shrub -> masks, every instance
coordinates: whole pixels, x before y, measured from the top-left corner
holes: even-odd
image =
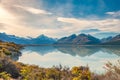
[[[107,73],[104,75],[110,79],[108,80],[120,80],[120,59],[119,61],[118,59],[117,64],[113,64],[110,62],[108,62],[105,66],[106,71],[107,69]]]
[[[90,72],[88,67],[85,67],[81,66],[79,67],[73,67],[71,71],[72,71],[73,76],[73,80],[91,80],[91,72]]]
[[[116,64],[114,64],[110,62],[107,63],[104,68],[108,71],[107,72],[103,74],[99,75],[101,74],[98,74],[92,75],[92,80],[120,80],[120,60],[118,60]]]
[[[0,68],[2,68],[2,64],[0,62]]]
[[[2,48],[3,52],[7,55],[11,55],[12,54],[8,49],[4,48]]]
[[[0,74],[0,78],[4,79],[5,80],[10,80],[11,75],[6,72],[1,72]]]

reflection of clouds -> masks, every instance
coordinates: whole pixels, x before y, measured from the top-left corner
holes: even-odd
[[[82,63],[78,60],[80,59],[74,59],[77,57],[73,57],[67,54],[64,54],[60,52],[52,52],[47,54],[43,56],[40,55],[34,52],[30,53],[30,54],[25,52],[19,59],[20,62],[32,64],[36,64],[40,66],[46,67],[50,67],[54,65],[60,65],[58,64],[66,65],[70,66],[75,65],[78,63]],[[71,61],[75,61],[73,62],[71,62]],[[67,59],[65,58],[68,57]],[[69,63],[68,61],[69,61],[70,61]]]
[[[80,66],[80,65],[84,66],[88,65],[90,67],[91,71],[98,72],[96,73],[101,73],[105,71],[103,67],[104,67],[105,63],[108,63],[106,62],[110,61],[114,63],[116,60],[120,59],[120,57],[118,57],[118,56],[114,54],[110,54],[106,52],[100,51],[96,52],[93,54],[89,56],[82,57],[77,55],[76,56],[72,56],[68,54],[65,54],[59,51],[55,51],[49,52],[48,53],[44,55],[40,55],[36,52],[32,51],[31,52],[27,51],[24,51],[23,55],[20,57],[18,61],[21,62],[29,64],[34,64],[38,65],[42,67],[52,67],[53,65],[57,65],[62,64],[63,66],[67,66],[71,67],[76,66]]]
[[[106,52],[100,51],[99,51],[97,52],[93,55],[89,56],[92,57],[93,59],[93,57],[97,59],[98,58],[104,59],[105,58],[109,58],[113,57],[111,58],[116,57],[118,56],[114,54],[110,54]],[[101,54],[101,55],[100,56],[100,54]]]

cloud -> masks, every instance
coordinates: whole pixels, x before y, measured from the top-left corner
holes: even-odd
[[[69,25],[64,26],[63,24],[63,29],[67,31],[68,32],[77,32],[83,29],[87,28],[90,23],[88,20],[81,19],[73,18],[69,18],[59,17],[56,19],[60,22],[67,23]]]
[[[120,28],[119,22],[120,24],[120,19],[110,18],[100,19],[94,20],[90,19],[92,20],[88,19],[84,19],[70,18],[59,17],[57,20],[61,22],[71,24],[68,26],[64,26],[64,28],[62,28],[70,34],[71,33],[75,33],[79,34],[81,33],[90,34],[96,37],[101,39],[102,38],[110,36],[114,36],[120,33],[119,30],[120,32],[119,26]]]
[[[114,32],[99,32],[92,35],[100,39],[109,37],[110,36],[115,36],[119,34],[120,33]]]
[[[70,18],[58,17],[57,20],[62,22],[69,23],[79,23],[80,21],[79,20],[74,18]]]
[[[45,14],[46,15],[47,14],[49,15],[53,14],[44,10],[38,9],[35,8],[22,6],[17,5],[14,7],[18,7],[23,9],[34,14]]]
[[[96,15],[92,14],[92,16],[88,15],[90,17],[82,18],[81,17],[81,16],[75,14],[78,12],[82,14],[82,9],[84,15],[84,11],[87,6],[83,5],[82,4],[79,8],[79,4],[75,5],[71,2],[73,2],[73,0],[67,1],[60,1],[60,3],[56,0],[52,3],[47,1],[48,0],[2,0],[0,4],[0,23],[2,23],[5,25],[5,29],[1,30],[4,32],[6,32],[9,34],[14,34],[18,36],[24,36],[22,37],[30,36],[35,37],[41,34],[44,34],[48,36],[55,37],[59,37],[67,36],[71,34],[75,33],[79,34],[81,30],[88,30],[92,28],[93,29],[97,29],[101,31],[115,32],[119,32],[119,26],[120,28],[119,22],[120,24],[120,19],[118,18],[109,18],[112,16],[110,16],[106,18],[100,19],[100,17]],[[109,14],[113,15],[114,13],[114,16],[116,12],[111,12],[113,13],[108,12],[107,15]],[[88,10],[92,11],[92,10],[87,8]],[[74,12],[74,10],[78,10]],[[117,12],[116,16],[118,14]],[[45,1],[46,3],[43,2]],[[76,17],[77,15],[77,19]],[[63,3],[64,2],[66,3]],[[82,6],[84,7],[81,7]]]
[[[96,32],[100,32],[100,30],[96,29],[84,29],[86,30],[81,30],[82,33],[90,33],[93,32],[91,33]]]
[[[107,12],[105,13],[113,17],[118,18],[119,17],[120,19],[120,11],[116,11],[118,12]]]
[[[119,27],[120,19],[108,19],[110,18],[106,19],[102,19],[98,20],[100,19],[96,20],[82,19],[72,18],[68,18],[58,17],[57,21],[58,19],[58,21],[70,24],[72,25],[68,27],[73,27],[72,30],[78,30],[79,31],[85,29],[89,29],[93,28],[98,29],[104,31],[108,31],[119,32],[119,29],[120,25]]]
[[[2,20],[7,19],[14,19],[14,17],[9,13],[7,12],[9,11],[5,10],[0,4],[0,18],[1,20],[4,19]]]
[[[55,34],[56,30],[53,29],[55,29],[62,24],[57,24],[56,17],[57,16],[53,16],[50,12],[47,12],[46,10],[34,8],[36,3],[34,2],[32,3],[35,5],[30,5],[28,4],[30,0],[20,0],[16,1],[12,0],[4,0],[0,6],[0,23],[4,23],[6,26],[6,30],[3,31],[6,32],[9,34],[14,34],[20,36],[25,36],[23,37],[30,36],[35,37],[41,34],[45,34],[49,36],[50,33],[51,36],[55,36],[52,34]],[[25,6],[25,5],[29,7],[24,7],[21,8],[22,5]],[[21,5],[21,6],[17,7],[19,6],[16,7],[16,5]],[[35,1],[35,0],[31,0],[33,1]],[[22,31],[25,30],[24,32]],[[18,3],[19,2],[21,3]],[[10,4],[12,5],[9,5]]]
[[[114,15],[116,13],[114,12],[106,12],[106,14],[110,15]]]
[[[101,39],[107,37],[112,36],[114,36],[120,33],[118,32],[113,32],[107,31],[103,31],[96,29],[86,29],[84,30],[79,31],[82,33],[89,34],[90,34],[97,38]]]
[[[1,23],[0,24],[0,31],[3,30],[5,30],[5,24]]]

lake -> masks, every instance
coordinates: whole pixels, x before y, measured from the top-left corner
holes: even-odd
[[[22,55],[19,57],[18,62],[20,62],[28,64],[33,64],[37,65],[41,67],[47,67],[45,68],[52,67],[54,65],[58,65],[60,64],[64,66],[70,67],[70,68],[74,66],[87,66],[87,65],[89,66],[91,71],[97,73],[101,73],[105,72],[104,65],[105,67],[105,63],[107,63],[109,61],[115,64],[118,59],[120,59],[120,46],[103,46],[105,47],[99,46],[27,46],[29,47],[25,47],[22,51]]]

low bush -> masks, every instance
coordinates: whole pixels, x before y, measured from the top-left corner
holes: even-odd
[[[4,48],[2,48],[4,54],[5,53],[7,55],[11,55],[12,54],[8,49]]]
[[[6,72],[1,72],[0,74],[0,78],[2,78],[4,80],[10,80],[11,79],[11,75]]]

